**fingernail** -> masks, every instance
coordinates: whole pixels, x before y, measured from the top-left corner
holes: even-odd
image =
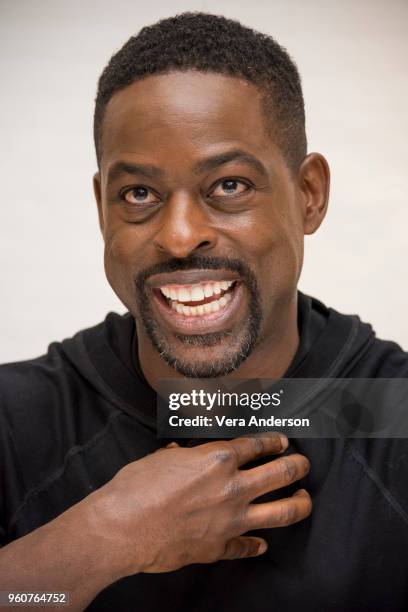
[[[260,554],[258,555],[265,553],[268,547],[267,542],[263,540],[259,545],[258,549],[257,554]]]
[[[288,438],[282,434],[279,434],[280,440],[281,440],[282,448],[281,452],[282,452],[287,449],[287,448],[289,444]]]

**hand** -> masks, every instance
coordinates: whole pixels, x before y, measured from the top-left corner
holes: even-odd
[[[139,572],[162,572],[171,571],[192,563],[207,563],[219,560],[255,556],[264,553],[267,545],[264,539],[240,535],[250,530],[286,526],[306,518],[310,514],[312,505],[309,494],[302,489],[290,497],[266,503],[250,503],[256,498],[266,493],[286,486],[305,476],[309,470],[309,461],[299,453],[274,459],[260,466],[244,470],[238,469],[249,462],[265,456],[281,453],[287,448],[287,439],[277,434],[260,434],[255,436],[207,443],[193,448],[182,448],[175,444],[127,465],[106,485],[99,490],[98,513],[100,528],[106,530],[112,540],[112,550],[116,550],[121,559],[123,576]]]

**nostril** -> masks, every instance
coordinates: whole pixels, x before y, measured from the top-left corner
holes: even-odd
[[[211,242],[209,241],[204,241],[200,243],[197,247],[198,249],[201,248],[211,246]]]

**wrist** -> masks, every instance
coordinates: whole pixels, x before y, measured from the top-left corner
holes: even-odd
[[[95,561],[98,565],[100,574],[104,576],[109,584],[129,575],[139,573],[142,569],[142,561],[138,557],[138,551],[132,543],[125,519],[121,510],[121,503],[110,483],[91,494],[84,501],[85,521],[90,539],[94,544]]]

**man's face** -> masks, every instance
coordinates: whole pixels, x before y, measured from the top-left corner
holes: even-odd
[[[258,345],[274,341],[284,323],[288,305],[294,298],[303,258],[304,208],[297,178],[292,175],[266,124],[260,93],[257,88],[241,79],[189,71],[149,77],[134,83],[113,96],[107,107],[103,127],[101,168],[96,183],[100,220],[105,242],[105,270],[112,288],[136,319],[139,339],[152,344],[164,360],[183,375],[201,377],[223,375],[237,368]]]

